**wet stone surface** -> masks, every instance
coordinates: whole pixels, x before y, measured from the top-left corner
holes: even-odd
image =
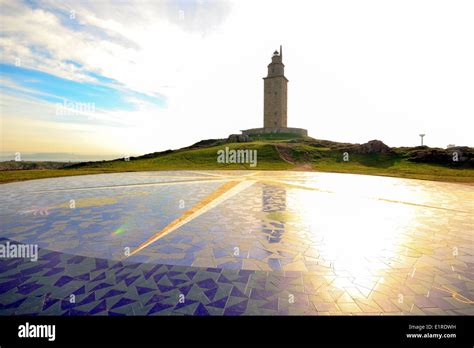
[[[38,245],[39,251],[37,262],[26,258],[0,258],[0,315],[248,315],[415,314],[474,314],[474,220],[474,186],[394,178],[328,173],[236,171],[176,171],[105,174],[37,180],[0,185],[0,245]]]

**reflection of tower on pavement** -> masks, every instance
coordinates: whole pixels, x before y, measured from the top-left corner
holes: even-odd
[[[263,184],[262,187],[262,212],[268,213],[268,220],[266,220],[262,226],[262,232],[268,235],[268,241],[271,243],[280,243],[281,237],[285,230],[285,224],[283,220],[284,212],[286,212],[286,188]]]

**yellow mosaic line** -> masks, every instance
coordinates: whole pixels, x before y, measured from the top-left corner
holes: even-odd
[[[182,175],[180,176],[176,176],[174,177],[179,177],[181,179],[191,180],[195,180],[204,179],[204,180],[209,179],[209,176],[186,176]],[[175,178],[173,177],[164,175],[140,175],[141,177],[154,178],[165,178],[163,179],[171,178]]]
[[[183,184],[190,184],[216,182],[230,180],[226,178],[206,178],[201,180],[182,180],[161,182],[151,183],[142,183],[122,185],[103,186],[91,187],[76,188],[66,189],[48,190],[36,191],[30,193],[42,193],[61,192],[93,190],[115,189],[118,188],[131,188],[140,187],[159,186],[174,185]]]
[[[251,172],[253,173],[243,175],[244,178],[249,177],[253,176],[251,177],[261,174],[261,171],[257,171],[255,172]]]
[[[392,203],[396,203],[401,204],[414,206],[426,208],[443,210],[450,211],[465,213],[469,213],[469,212],[461,210],[446,208],[433,206],[415,203],[401,201],[395,200],[386,199],[382,198],[377,198],[378,200],[387,202]]]
[[[451,294],[452,298],[458,301],[459,302],[467,304],[474,304],[474,301],[460,294],[456,291],[451,289],[444,285],[442,285],[443,288],[436,287],[432,287],[434,288]]]
[[[288,183],[286,182],[268,179],[266,180],[259,180],[259,182],[278,186],[284,186],[290,188],[300,189],[313,191],[329,193],[334,193],[334,192],[306,186]]]
[[[236,175],[227,174],[213,173],[205,172],[193,171],[189,171],[187,172],[202,174],[200,175],[205,175],[213,177],[219,177],[223,178],[232,177],[239,177]]]
[[[145,248],[159,239],[163,237],[207,211],[213,208],[223,201],[229,198],[254,184],[256,182],[248,180],[249,181],[232,181],[225,183],[216,190],[185,212],[154,235],[141,244],[134,250],[128,255],[131,256]]]
[[[402,201],[387,199],[383,198],[365,197],[361,197],[359,198],[373,199],[390,203],[394,203],[399,204],[414,206],[426,208],[450,211],[465,213],[469,213],[468,211],[439,207],[428,205],[421,204]],[[259,180],[264,183],[272,184],[289,187],[290,188],[309,190],[328,193],[337,193],[337,192],[319,189],[302,185],[292,184],[280,181],[268,179],[266,180]]]

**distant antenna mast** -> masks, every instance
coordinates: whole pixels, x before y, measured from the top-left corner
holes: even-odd
[[[280,45],[280,56],[282,59],[282,45]]]
[[[424,138],[425,134],[419,134],[419,135],[421,138],[421,146],[423,146],[423,136]]]

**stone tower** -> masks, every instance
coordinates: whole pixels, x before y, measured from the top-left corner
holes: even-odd
[[[268,66],[268,72],[267,77],[264,77],[264,128],[287,128],[287,86],[288,80],[284,75],[284,65],[282,61],[282,48],[280,45],[280,52],[275,51],[272,58],[272,62]]]
[[[268,72],[267,77],[264,77],[264,124],[263,128],[255,128],[242,130],[242,134],[249,137],[277,133],[292,134],[306,137],[308,133],[306,129],[298,128],[291,128],[287,126],[287,86],[288,80],[284,75],[284,65],[282,61],[282,48],[280,45],[280,52],[275,51],[272,58],[272,62],[268,66]]]

